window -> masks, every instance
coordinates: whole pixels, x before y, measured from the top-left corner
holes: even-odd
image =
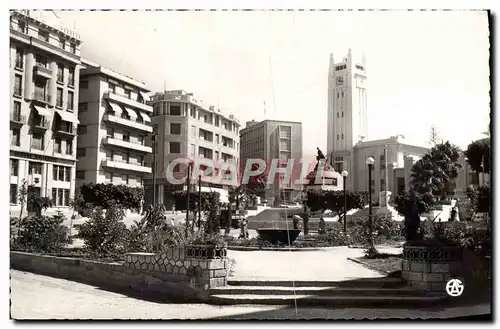
[[[37,133],[33,133],[32,136],[32,148],[39,150],[43,150],[44,148],[44,134]]]
[[[36,174],[41,175],[42,173],[42,163],[34,162],[29,162],[29,174],[31,175]]]
[[[337,140],[339,140],[339,135],[337,133],[336,138],[337,136]]]
[[[62,140],[59,138],[55,138],[54,141],[54,149],[56,153],[62,153]]]
[[[57,188],[52,188],[52,199],[54,203],[55,206],[60,207],[65,206],[69,206],[70,196],[70,191],[69,189]]]
[[[82,157],[86,155],[86,149],[84,148],[77,148],[77,157]]]
[[[339,93],[337,91],[337,100],[339,97]]]
[[[42,40],[46,42],[49,42],[49,33],[50,32],[39,29],[38,33],[38,37],[41,41]]]
[[[342,91],[341,97],[343,98],[344,96],[344,92]]]
[[[76,171],[75,175],[76,177],[76,179],[85,179],[85,171]]]
[[[71,180],[71,167],[65,167],[65,181],[70,182]]]
[[[106,134],[107,137],[114,138],[114,129],[110,127],[108,127],[106,132],[107,136]]]
[[[217,126],[218,127],[220,123],[220,121],[219,116],[216,116],[215,119],[215,126]]]
[[[85,135],[87,132],[87,126],[83,125],[79,125],[77,129],[78,136],[79,135]]]
[[[191,126],[191,136],[192,138],[196,138],[196,128],[195,126]]]
[[[124,132],[126,133],[123,133],[122,138],[123,141],[130,142],[130,134],[128,132]]]
[[[82,80],[79,85],[80,89],[88,89],[88,80]]]
[[[125,159],[126,163],[130,163],[130,154],[128,153],[125,154]]]
[[[23,69],[24,63],[24,49],[17,46],[16,51],[15,68],[22,69]]]
[[[18,176],[19,159],[11,159],[10,162],[10,175],[13,176]]]
[[[337,112],[337,118],[339,118],[339,112]]]
[[[11,129],[11,145],[14,146],[20,146],[20,129]]]
[[[66,154],[68,155],[72,155],[73,153],[73,142],[71,140],[67,140],[66,143]]]
[[[384,179],[380,179],[380,189],[381,191],[385,191],[385,181]]]
[[[190,147],[190,155],[195,155],[196,153],[196,151],[195,144],[191,144]]]
[[[355,65],[356,68],[362,71],[364,71],[364,67],[360,65]]]
[[[63,49],[65,49],[65,39],[62,37],[60,37],[59,40],[59,47]]]
[[[220,135],[218,134],[216,134],[216,143],[219,144],[220,142]]]
[[[47,65],[47,58],[41,55],[36,55],[36,65],[41,67],[45,67],[46,69]]]
[[[341,115],[343,118],[344,116],[344,112],[342,110]]]
[[[68,189],[64,189],[64,206],[68,207],[70,202],[70,190]]]
[[[17,101],[14,101],[13,106],[13,119],[19,121],[20,123],[21,119],[21,103]]]
[[[190,116],[194,118],[196,118],[196,109],[194,105],[190,105]]]
[[[181,106],[178,104],[170,104],[170,115],[180,116],[181,114]]]
[[[63,84],[64,82],[64,65],[62,64],[58,64],[57,67],[57,82]]]
[[[125,89],[124,92],[125,92],[125,96],[130,99],[131,99],[131,91],[127,89]]]
[[[215,151],[215,160],[218,161],[219,159],[219,152],[217,151]]]
[[[171,142],[169,143],[170,153],[175,154],[179,154],[180,152],[180,142]]]
[[[170,134],[175,135],[180,135],[181,133],[181,124],[179,123],[171,123],[170,126]]]
[[[344,134],[342,132],[341,137],[342,141],[344,138]]]
[[[56,101],[56,106],[62,108],[63,106],[63,89],[61,88],[57,88]]]
[[[469,184],[472,185],[479,185],[479,173],[477,172],[470,172],[469,175]]]
[[[17,96],[22,96],[22,76],[20,75],[15,75],[14,91],[14,95]]]
[[[21,33],[26,33],[26,23],[23,21],[18,20],[18,31],[23,32]]]
[[[72,91],[68,91],[68,98],[67,105],[67,109],[72,111],[74,107],[74,93]]]
[[[10,203],[12,204],[16,204],[17,202],[17,184],[10,184]]]
[[[110,82],[108,82],[108,90],[111,92],[116,93],[116,85]]]
[[[405,190],[405,181],[404,177],[397,177],[397,194],[399,194],[403,191]]]
[[[76,45],[74,43],[70,43],[70,52],[75,54],[76,52]]]
[[[88,103],[79,103],[78,108],[79,112],[86,112],[88,109]]]

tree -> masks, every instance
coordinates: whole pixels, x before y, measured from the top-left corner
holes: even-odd
[[[481,173],[482,172],[486,173],[490,172],[491,155],[490,152],[490,138],[485,138],[473,142],[469,144],[465,153],[468,163],[474,171]]]
[[[430,207],[438,203],[439,199],[442,199],[447,191],[450,183],[458,176],[458,171],[461,166],[458,162],[460,155],[460,149],[447,141],[446,143],[441,143],[434,146],[431,150],[415,163],[411,170],[412,171],[409,191],[404,191],[395,198],[395,209],[405,217],[405,234],[407,241],[413,241],[422,237],[419,233],[420,223],[420,215],[428,211]]]
[[[124,185],[118,185],[99,183],[100,184],[91,183],[81,185],[77,194],[78,198],[74,200],[74,205],[78,208],[76,210],[81,213],[91,207],[99,207],[105,209],[109,209],[112,207],[118,206],[121,208],[139,211],[141,209],[144,192],[142,188],[136,187],[131,187]]]
[[[430,132],[429,135],[429,143],[431,147],[433,147],[438,144],[441,140],[441,139],[437,130],[435,127],[436,126],[431,126]]]

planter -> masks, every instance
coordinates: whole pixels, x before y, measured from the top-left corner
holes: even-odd
[[[461,247],[429,246],[403,246],[402,278],[406,280],[407,284],[412,287],[426,291],[426,295],[442,296],[446,295],[445,287],[449,279],[454,278],[460,278],[463,272],[462,255],[463,251]]]
[[[186,246],[186,258],[207,259],[221,259],[226,258],[227,254],[227,246],[218,246],[210,244],[205,244],[203,245],[192,245]]]
[[[299,229],[279,230],[281,229],[258,229],[257,231],[259,236],[262,240],[267,241],[273,244],[280,242],[284,244],[288,244],[288,239],[290,239],[290,244],[294,242],[300,234],[301,230]]]

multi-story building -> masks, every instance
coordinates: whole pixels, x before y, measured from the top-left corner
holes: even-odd
[[[156,183],[157,191],[156,196],[159,203],[163,203],[167,208],[171,208],[172,204],[170,195],[172,191],[184,189],[186,185],[170,183],[167,178],[167,171],[171,162],[179,158],[203,158],[213,160],[215,168],[211,177],[207,176],[202,177],[202,190],[218,191],[224,199],[229,186],[234,185],[231,180],[214,179],[220,176],[219,170],[221,166],[228,163],[237,165],[239,157],[239,135],[240,123],[234,115],[224,113],[213,106],[206,106],[202,101],[195,98],[193,94],[182,90],[173,90],[153,95],[149,104],[153,106],[153,116],[152,120],[154,131],[156,135]],[[186,176],[187,166],[180,163],[172,169],[175,173]],[[150,187],[147,192],[147,202],[153,202],[153,191]],[[153,183],[152,176],[146,183],[152,188]],[[149,162],[153,163],[153,157],[149,156]]]
[[[278,165],[286,164],[290,158],[294,160],[294,170],[291,174],[291,180],[288,182],[283,181],[283,174],[276,174],[272,182],[268,182],[265,192],[265,197],[270,205],[278,205],[284,202],[291,202],[297,198],[303,186],[294,184],[295,179],[301,177],[296,174],[295,169],[300,162],[302,155],[302,125],[300,122],[269,120],[265,120],[260,122],[252,121],[246,123],[246,127],[241,130],[240,137],[241,142],[240,153],[240,170],[244,170],[248,159],[260,159],[264,160],[267,166],[272,166],[274,158],[278,161]]]
[[[76,33],[60,26],[53,12],[33,11],[10,11],[10,86],[11,90],[10,105],[10,204],[12,213],[18,213],[21,209],[19,201],[19,188],[25,181],[31,193],[52,199],[54,207],[50,211],[59,210],[65,213],[74,194],[75,187],[76,139],[78,120],[78,95],[80,62],[80,49],[81,41]]]
[[[122,74],[82,59],[83,68],[80,74],[80,85],[78,141],[77,155],[76,178],[78,184],[91,182],[98,183],[124,184],[134,187],[139,187],[143,185],[143,178],[152,172],[151,167],[146,164],[145,157],[152,152],[152,148],[146,145],[146,140],[152,132],[151,120],[152,106],[145,104],[148,99],[148,90],[145,84]]]

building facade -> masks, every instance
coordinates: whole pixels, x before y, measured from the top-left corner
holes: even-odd
[[[144,83],[91,62],[82,59],[83,68],[80,74],[80,85],[78,141],[77,153],[78,161],[76,168],[77,185],[90,182],[99,183],[111,183],[116,185],[125,184],[132,187],[142,187],[145,176],[151,174],[152,170],[150,166],[146,164],[145,157],[152,152],[152,148],[145,144],[153,130],[151,123],[152,107],[147,104],[149,91]]]
[[[172,208],[172,199],[170,195],[173,191],[185,189],[186,185],[173,183],[168,181],[167,172],[172,161],[181,158],[201,158],[213,160],[215,168],[213,168],[212,176],[202,176],[202,191],[218,191],[222,196],[227,195],[228,188],[233,185],[228,179],[227,181],[214,178],[220,174],[219,169],[225,164],[237,164],[239,159],[240,137],[239,139],[240,124],[237,118],[231,114],[226,114],[212,106],[206,106],[202,101],[195,98],[193,94],[182,90],[174,90],[154,94],[149,103],[153,108],[152,122],[156,136],[156,185],[157,191],[156,195],[158,202],[164,204],[168,210]],[[170,168],[176,176],[186,177],[187,171],[187,165],[179,164]],[[153,180],[151,175],[147,182],[149,186],[147,193],[147,202],[153,202]],[[153,163],[153,156],[148,157],[149,163]]]
[[[265,193],[265,197],[270,205],[278,205],[284,202],[292,202],[299,196],[302,186],[292,183],[301,176],[296,169],[300,170],[300,161],[302,158],[302,125],[300,122],[269,120],[265,120],[260,122],[252,121],[246,123],[246,127],[241,130],[240,138],[241,142],[240,153],[240,170],[243,171],[248,159],[261,159],[265,161],[267,166],[271,165],[273,159],[278,159],[281,164],[286,165],[289,159],[294,159],[294,170],[292,173],[293,180],[287,183],[282,181],[282,175],[276,175],[272,181],[272,184],[268,184]]]
[[[11,213],[18,213],[20,209],[19,190],[24,181],[32,194],[52,199],[53,208],[48,209],[49,213],[58,209],[64,213],[69,212],[69,204],[74,195],[75,185],[76,141],[78,121],[78,98],[80,63],[80,48],[81,42],[77,34],[59,25],[57,19],[52,12],[26,11],[10,11],[10,86],[11,90],[10,105],[10,199]]]

